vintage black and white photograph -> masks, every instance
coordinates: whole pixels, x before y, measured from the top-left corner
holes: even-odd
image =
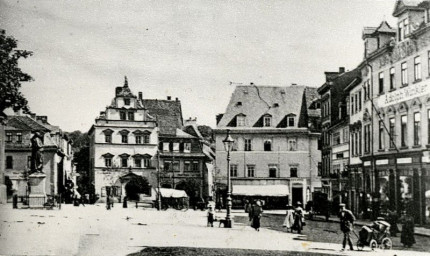
[[[0,0],[0,255],[155,256],[303,255],[412,256],[430,255],[430,0],[105,0]]]

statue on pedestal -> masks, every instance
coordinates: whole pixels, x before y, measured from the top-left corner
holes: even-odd
[[[30,174],[35,173],[45,173],[42,171],[43,167],[43,159],[41,151],[42,151],[43,145],[43,136],[40,132],[36,131],[31,139],[32,154],[31,157],[31,167]]]

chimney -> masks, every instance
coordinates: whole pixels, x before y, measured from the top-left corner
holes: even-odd
[[[171,101],[169,100],[171,100],[171,96],[167,96],[167,100]]]
[[[196,116],[193,120],[191,117],[189,119],[185,120],[185,125],[183,126],[196,125],[197,125],[197,120]]]
[[[23,112],[22,113],[22,109],[21,109],[14,111],[14,115],[17,116],[22,116]]]
[[[252,82],[249,84],[252,86],[255,84]]]
[[[339,74],[341,74],[345,72],[345,67],[339,67]]]
[[[297,86],[297,84],[295,83],[291,83],[291,86]]]
[[[34,113],[29,113],[29,114],[32,119],[36,119],[36,114]]]
[[[36,116],[36,121],[38,121],[42,123],[46,124],[48,120],[47,117],[48,116]]]
[[[141,101],[143,99],[143,95],[142,92],[138,92],[138,96]]]
[[[179,101],[178,97],[176,97],[175,100],[178,101]]]

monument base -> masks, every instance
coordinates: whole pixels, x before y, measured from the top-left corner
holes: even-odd
[[[30,193],[29,196],[29,207],[32,208],[44,207],[46,200],[45,185],[46,175],[42,173],[34,173],[30,175],[29,176]]]

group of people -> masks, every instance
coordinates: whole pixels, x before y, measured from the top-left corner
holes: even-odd
[[[295,230],[300,234],[303,229],[304,224],[305,226],[304,211],[301,202],[297,202],[295,208],[287,203],[286,209],[287,207],[286,213],[286,217],[283,223],[283,227],[287,228],[287,232],[289,229],[292,233]]]

